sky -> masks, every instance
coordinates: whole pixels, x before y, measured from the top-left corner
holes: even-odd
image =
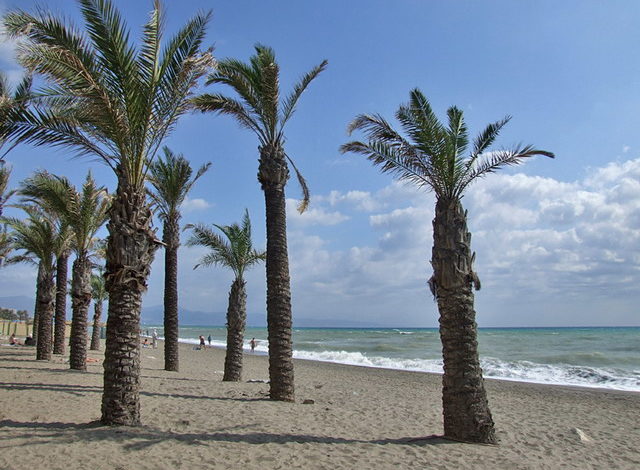
[[[514,116],[493,148],[508,148],[523,142],[556,153],[554,160],[541,157],[474,183],[464,197],[482,290],[476,293],[477,320],[480,327],[543,326],[609,326],[640,325],[640,31],[640,4],[636,1],[429,1],[409,0],[237,1],[166,0],[168,37],[198,11],[214,11],[205,42],[218,58],[231,57],[247,61],[256,42],[275,48],[281,70],[281,88],[286,91],[305,73],[326,58],[330,65],[308,88],[286,130],[286,149],[306,178],[313,194],[310,209],[300,216],[294,209],[301,193],[294,178],[287,186],[288,237],[292,285],[293,321],[320,320],[329,326],[346,322],[389,327],[432,327],[438,324],[437,306],[428,292],[434,209],[434,196],[383,174],[362,156],[339,154],[338,147],[350,139],[345,127],[359,113],[380,113],[398,127],[392,115],[414,87],[420,88],[442,119],[452,104],[462,108],[472,136],[506,115]],[[182,223],[229,224],[240,220],[246,207],[251,214],[255,245],[265,246],[264,198],[257,180],[257,138],[228,117],[192,113],[183,117],[165,144],[190,160],[195,168],[210,160],[212,167],[194,187],[183,207]],[[221,268],[192,268],[207,251],[182,246],[179,255],[179,296],[182,309],[224,313],[232,274]],[[80,184],[89,170],[112,191],[116,180],[108,168],[88,158],[72,159],[70,151],[20,145],[6,157],[13,168],[12,187],[41,167]],[[26,265],[0,269],[0,295],[34,295],[35,269]],[[249,313],[265,314],[264,265],[247,273]],[[114,0],[128,21],[133,39],[137,38],[153,2]],[[158,251],[143,304],[153,307],[162,303],[163,253]],[[0,67],[15,80],[22,74],[14,58],[15,43],[0,44]],[[40,4],[80,24],[77,5],[72,0],[49,0]],[[32,12],[38,3],[30,0],[0,0],[2,12],[18,7]]]

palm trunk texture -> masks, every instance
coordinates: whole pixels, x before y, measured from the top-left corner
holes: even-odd
[[[177,275],[178,267],[179,229],[178,220],[171,220],[167,219],[164,224],[163,231],[163,241],[165,244],[165,273],[164,296],[164,332],[165,370],[170,371],[179,371],[179,354],[178,341],[179,333],[178,300]]]
[[[90,346],[90,350],[100,350],[100,321],[102,314],[102,310],[103,306],[102,301],[95,301],[94,308],[94,312],[93,321],[91,342]]]
[[[38,336],[36,351],[36,360],[50,360],[52,355],[52,336],[53,332],[52,323],[54,311],[54,284],[53,273],[49,272],[43,268],[39,268],[38,273],[37,300],[39,317],[38,322]]]
[[[292,354],[292,319],[289,269],[286,226],[285,185],[289,177],[289,173],[282,148],[261,147],[258,177],[265,195],[267,245],[266,250],[267,306],[267,317],[269,354],[270,399],[282,401],[294,402],[294,374]]]
[[[472,284],[477,283],[477,277],[473,271],[473,258],[470,247],[471,234],[467,230],[466,213],[458,199],[439,198],[437,202],[434,223],[434,241],[432,259],[434,274],[434,287],[440,314],[440,333],[443,349],[444,374],[443,379],[443,399],[444,433],[446,437],[456,440],[481,443],[496,443],[494,425],[488,405],[479,359]]]
[[[232,284],[229,296],[229,301],[227,313],[227,344],[225,360],[223,381],[240,381],[242,372],[243,350],[243,344],[246,321],[246,282],[241,278],[236,278]]]
[[[85,254],[77,257],[73,264],[72,273],[72,318],[70,348],[70,368],[76,370],[86,371],[87,345],[88,338],[87,323],[89,306],[91,301],[91,288],[90,284],[91,268],[91,264]]]
[[[109,425],[121,425],[136,426],[140,424],[139,390],[140,386],[140,347],[139,336],[142,296],[147,287],[147,281],[155,252],[158,246],[151,224],[152,213],[147,203],[144,189],[131,187],[120,174],[119,183],[110,211],[110,220],[107,227],[109,232],[106,262],[106,287],[109,294],[109,299],[104,366],[104,384],[101,423]]]
[[[38,291],[40,287],[38,283],[41,277],[42,263],[39,263],[38,266],[37,278],[36,291],[36,299],[34,307],[33,326],[33,339],[37,347],[38,338],[38,334],[40,315],[39,308],[40,308]]]
[[[64,354],[65,350],[66,316],[67,283],[68,273],[68,263],[69,255],[66,253],[58,257],[57,261],[56,276],[55,316],[54,321],[54,335],[53,354]]]

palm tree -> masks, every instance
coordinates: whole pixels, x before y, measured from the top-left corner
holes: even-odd
[[[108,294],[105,287],[103,272],[103,268],[99,266],[99,274],[91,274],[91,281],[92,297],[94,301],[94,311],[92,332],[90,348],[92,350],[100,350],[100,323],[103,307],[103,302],[108,299]]]
[[[246,269],[266,259],[265,252],[253,249],[251,235],[251,225],[248,211],[246,209],[241,225],[235,224],[228,226],[212,225],[222,232],[228,241],[208,227],[201,224],[186,226],[193,231],[191,238],[187,242],[187,246],[204,246],[212,250],[203,257],[194,269],[203,266],[217,265],[230,268],[236,274],[230,290],[227,314],[227,343],[223,381],[241,381],[244,333],[246,322],[246,283],[243,276]]]
[[[11,234],[13,246],[17,249],[24,250],[24,254],[7,259],[7,263],[25,262],[38,265],[38,271],[36,287],[36,307],[34,313],[34,339],[37,338],[36,360],[50,360],[52,349],[52,325],[53,315],[55,258],[61,247],[61,241],[55,223],[40,210],[33,206],[21,206],[27,214],[27,220],[22,220],[11,217],[2,219],[12,230]],[[36,335],[36,326],[38,330]]]
[[[35,16],[18,10],[4,16],[5,28],[9,36],[23,39],[19,59],[27,69],[40,74],[51,83],[29,109],[18,114],[12,130],[0,129],[0,134],[19,142],[68,147],[80,154],[97,158],[111,167],[117,178],[117,187],[110,210],[109,231],[105,276],[109,299],[101,422],[112,425],[139,425],[140,350],[139,333],[141,304],[154,254],[160,243],[151,227],[152,213],[147,202],[144,186],[147,170],[163,140],[174,127],[179,117],[188,110],[191,91],[214,63],[210,52],[199,52],[210,14],[198,14],[162,47],[164,16],[160,1],[156,0],[138,47],[130,43],[128,29],[110,0],[79,0],[86,32],[82,34],[51,14],[38,12]]]
[[[93,264],[91,260],[92,251],[96,242],[95,234],[106,221],[110,200],[104,187],[98,187],[89,172],[80,193],[67,178],[53,175],[42,170],[23,182],[21,192],[33,201],[39,203],[46,211],[54,213],[71,232],[73,250],[76,254],[72,269],[72,285],[71,289],[72,305],[72,317],[70,351],[70,369],[86,370],[87,340],[87,319],[89,306],[92,297],[91,286],[91,275]]]
[[[477,346],[477,326],[475,320],[473,285],[477,291],[481,284],[473,268],[475,255],[470,248],[471,235],[467,228],[467,214],[461,203],[464,192],[470,183],[505,166],[519,164],[523,159],[537,155],[553,157],[552,153],[529,146],[518,146],[512,149],[488,152],[490,147],[510,117],[489,125],[474,141],[469,157],[463,155],[469,147],[469,138],[462,111],[455,107],[448,108],[448,126],[443,125],[435,115],[429,103],[419,89],[410,92],[410,104],[400,106],[395,115],[409,139],[404,137],[379,115],[359,115],[348,127],[349,133],[359,129],[364,132],[368,142],[353,141],[341,146],[341,151],[363,154],[382,170],[434,192],[436,197],[435,217],[433,223],[434,241],[431,261],[434,271],[429,284],[438,304],[444,367],[443,386],[444,430],[446,437],[457,440],[486,443],[496,443],[494,427],[485,392]]]
[[[287,162],[291,163],[303,189],[304,196],[299,211],[304,211],[308,203],[309,195],[304,179],[284,150],[284,127],[293,114],[299,98],[313,79],[327,67],[327,60],[316,66],[297,83],[288,97],[280,104],[279,69],[273,49],[257,44],[249,65],[230,58],[219,62],[216,71],[208,76],[207,84],[225,84],[235,90],[240,99],[236,99],[220,94],[204,94],[192,100],[197,109],[229,115],[236,119],[240,125],[251,130],[259,137],[259,162],[258,179],[265,194],[267,244],[266,251],[267,300],[267,315],[269,354],[270,399],[288,401],[294,401],[294,382],[291,335],[292,324],[290,282],[286,229],[285,186],[289,178],[289,170]]]
[[[192,178],[192,169],[188,161],[181,155],[176,155],[167,147],[163,147],[164,160],[160,159],[155,161],[150,167],[148,179],[153,189],[148,193],[163,223],[163,241],[165,249],[164,311],[164,333],[165,371],[178,371],[179,367],[178,352],[178,333],[179,335],[177,274],[178,264],[178,249],[180,244],[179,235],[180,206],[195,183],[210,167],[210,163],[203,164]]]
[[[61,355],[65,353],[66,315],[68,287],[68,264],[70,253],[70,249],[63,249],[57,257],[56,266],[55,283],[56,281],[55,296],[54,331],[53,354]]]

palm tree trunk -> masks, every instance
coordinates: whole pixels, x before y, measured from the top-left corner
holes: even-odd
[[[38,337],[36,351],[36,360],[50,360],[52,353],[52,332],[53,334],[52,324],[54,309],[54,282],[52,272],[48,272],[43,266],[38,272],[38,283],[36,296],[38,305],[37,308],[39,314],[38,327]]]
[[[270,399],[282,401],[294,401],[294,375],[292,353],[292,321],[290,283],[286,227],[285,185],[289,177],[289,173],[282,148],[267,147],[260,148],[260,156],[258,177],[265,195],[267,245],[266,250],[267,306],[267,317],[269,354]]]
[[[140,424],[139,390],[140,384],[140,348],[139,337],[142,296],[147,287],[147,281],[155,251],[159,245],[151,228],[152,213],[147,203],[144,188],[131,187],[119,174],[119,184],[110,211],[110,220],[107,227],[109,232],[106,260],[106,269],[105,280],[109,298],[104,367],[104,388],[102,400],[102,423],[109,425],[125,425],[134,426]]]
[[[102,311],[103,306],[102,301],[97,301],[96,299],[94,306],[94,311],[92,333],[91,342],[90,346],[90,350],[100,350],[100,322]]]
[[[54,339],[53,354],[64,354],[65,350],[66,316],[66,302],[67,292],[68,264],[69,254],[66,252],[57,258],[56,280],[55,313],[54,325]]]
[[[87,345],[88,336],[87,327],[87,323],[88,311],[91,300],[91,289],[90,285],[91,267],[92,267],[90,262],[85,254],[79,254],[73,263],[72,284],[72,317],[70,351],[70,369],[86,371]]]
[[[179,329],[178,306],[177,274],[179,238],[179,227],[177,218],[172,220],[167,219],[164,224],[163,231],[163,241],[165,244],[165,273],[164,296],[164,332],[165,370],[170,371],[179,371],[179,350],[178,345]]]
[[[33,327],[33,339],[35,344],[37,345],[38,339],[38,333],[40,316],[39,307],[39,297],[38,293],[39,287],[39,280],[41,276],[41,272],[43,268],[42,263],[38,263],[38,268],[36,288],[36,298],[34,306]]]
[[[243,348],[243,344],[246,321],[246,282],[241,278],[236,278],[232,284],[229,296],[229,301],[227,313],[227,343],[223,381],[240,381],[242,372]]]
[[[443,379],[443,400],[444,436],[457,440],[482,443],[496,443],[494,425],[488,405],[479,358],[477,342],[477,326],[475,320],[473,284],[479,287],[479,282],[473,270],[473,257],[470,247],[471,234],[467,230],[466,213],[458,199],[449,199],[442,197],[437,200],[434,223],[434,241],[432,257],[434,276],[431,282],[437,299],[440,316],[440,333],[443,349],[444,374]]]

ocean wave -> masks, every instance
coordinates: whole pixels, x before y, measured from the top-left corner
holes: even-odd
[[[640,392],[640,370],[626,370],[613,367],[592,367],[572,365],[564,363],[544,364],[523,360],[507,361],[492,357],[483,357],[481,363],[484,377],[505,380],[534,383],[590,387]],[[392,358],[384,356],[384,351],[378,351],[378,355],[355,351],[335,350],[322,350],[314,351],[294,349],[293,358],[369,367],[436,373],[441,374],[443,370],[441,359],[404,358]],[[259,339],[255,350],[257,354],[268,354],[268,340]],[[180,338],[180,342],[197,345],[199,341],[195,338]],[[213,340],[211,346],[226,348],[226,343],[221,340]],[[245,340],[244,351],[250,351],[249,341]]]
[[[504,361],[494,358],[486,358],[481,360],[481,365],[484,377],[507,380],[534,383],[591,387],[630,391],[640,391],[640,373],[627,371],[611,368],[598,368],[567,365],[558,365],[538,364],[527,361]],[[396,359],[380,356],[371,356],[358,352],[336,351],[321,351],[317,352],[303,351],[294,351],[295,358],[370,367],[436,373],[443,374],[442,359]]]

